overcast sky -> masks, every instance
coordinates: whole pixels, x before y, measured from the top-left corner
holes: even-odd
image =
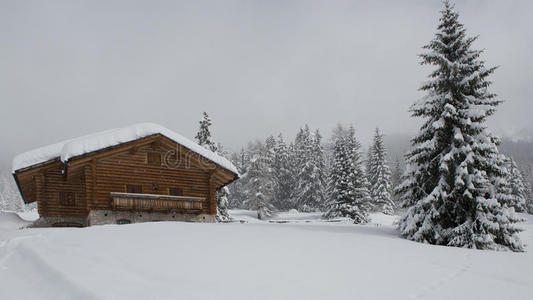
[[[306,123],[328,135],[336,123],[353,123],[361,140],[367,143],[375,126],[380,126],[385,133],[409,133],[415,131],[420,122],[409,118],[408,107],[422,95],[417,90],[429,70],[420,66],[417,55],[434,34],[442,4],[438,1],[111,1],[0,1],[0,160],[10,160],[16,153],[81,135],[140,122],[156,122],[189,137],[194,137],[202,111],[208,111],[214,122],[214,138],[233,149],[239,148],[249,140],[280,132],[292,137],[299,127]],[[457,1],[456,6],[470,34],[480,36],[474,47],[487,49],[483,57],[489,66],[500,65],[493,77],[493,89],[505,102],[489,123],[494,132],[510,132],[533,128],[533,29],[533,1],[473,1]]]

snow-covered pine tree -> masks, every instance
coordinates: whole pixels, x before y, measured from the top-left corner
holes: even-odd
[[[353,185],[355,193],[355,197],[357,200],[357,204],[361,209],[367,212],[371,211],[372,205],[372,201],[370,197],[369,188],[369,183],[366,174],[364,165],[364,161],[360,143],[357,139],[355,135],[355,131],[353,125],[350,125],[347,132],[348,132],[347,138],[348,144],[349,149],[351,149],[355,173]]]
[[[302,128],[300,129],[295,138],[292,156],[293,161],[295,169],[296,181],[295,187],[292,193],[291,197],[294,202],[291,208],[299,209],[301,205],[299,201],[303,200],[300,196],[301,190],[305,185],[303,181],[307,180],[307,176],[309,176],[310,169],[312,169],[308,165],[311,159],[310,155],[311,151],[311,135],[310,130],[307,124]]]
[[[210,118],[206,112],[203,112],[203,115],[202,120],[199,121],[200,127],[196,137],[195,137],[199,145],[203,146],[203,147],[212,151],[215,152],[217,151],[216,143],[211,140],[210,126],[212,125],[211,119]]]
[[[274,148],[274,158],[272,166],[273,170],[274,192],[272,204],[279,210],[286,210],[290,209],[292,201],[291,198],[295,185],[295,181],[294,170],[290,154],[290,149],[286,144],[281,134],[279,134]]]
[[[273,165],[275,157],[275,146],[276,142],[274,137],[271,135],[266,138],[264,145],[260,150],[260,156],[262,172],[264,173],[263,180],[264,180],[263,185],[265,187],[265,191],[266,199],[269,204],[272,204],[272,200],[274,195],[275,185],[275,180],[273,170]]]
[[[306,151],[302,151],[302,163],[300,171],[298,175],[298,181],[296,197],[296,201],[298,205],[298,210],[305,212],[315,211],[321,209],[324,205],[325,198],[324,191],[324,170],[325,166],[323,154],[323,150],[321,144],[321,137],[317,129],[315,136],[310,136],[308,127],[306,126],[304,130],[304,136],[302,140],[302,148]]]
[[[19,193],[14,180],[10,172],[6,170],[7,171],[0,171],[0,211],[13,211],[20,212],[35,209],[36,207],[36,203],[29,204],[25,204],[22,199]]]
[[[326,207],[327,187],[327,168],[326,161],[325,152],[324,148],[322,144],[322,137],[318,129],[316,129],[312,143],[312,156],[315,163],[315,173],[314,178],[316,178],[316,184],[318,204],[317,210],[318,209],[323,211]]]
[[[529,214],[533,214],[533,187],[532,182],[533,184],[533,164],[531,163],[526,163],[522,162],[521,166],[520,164],[522,176],[524,180],[524,184],[526,188],[526,209]]]
[[[228,210],[229,206],[229,202],[228,198],[230,194],[230,189],[226,186],[219,190],[216,195],[217,199],[217,211],[216,220],[219,222],[227,222],[232,220],[231,216],[229,214]]]
[[[219,155],[229,160],[231,157],[231,153],[223,144],[219,142],[214,142],[216,151],[215,152]]]
[[[512,187],[508,179],[510,176],[505,165],[507,160],[507,157],[499,153],[497,147],[494,152],[493,150],[487,162],[492,168],[493,172],[488,174],[493,186],[495,197],[501,207],[502,216],[498,216],[497,220],[499,227],[499,231],[496,240],[501,242],[497,242],[497,249],[509,249],[499,245],[508,243],[513,244],[518,244],[522,249],[514,251],[523,251],[523,245],[518,237],[517,233],[523,230],[523,228],[517,224],[526,221],[514,213],[515,209],[510,204],[514,203],[513,197],[509,197],[512,193]],[[500,140],[490,134],[487,134],[495,146],[500,145]]]
[[[524,182],[522,174],[515,161],[511,157],[506,157],[505,163],[508,173],[508,177],[506,180],[510,186],[510,190],[511,203],[507,205],[510,207],[514,207],[517,212],[526,212],[526,200],[528,196],[527,192],[527,188]]]
[[[286,209],[296,209],[297,207],[296,193],[298,182],[299,164],[300,160],[298,156],[298,152],[296,150],[295,142],[290,142],[287,147],[288,152],[289,156],[289,161],[288,165],[290,169],[288,170],[293,177],[291,183],[292,189],[289,196],[289,200],[286,204]]]
[[[532,186],[528,180],[524,181],[526,188],[526,209],[527,213],[532,214],[533,214],[533,190]]]
[[[396,158],[392,172],[391,178],[392,186],[391,195],[396,207],[402,206],[401,205],[398,193],[395,192],[397,187],[401,184],[402,176],[404,172],[401,166],[400,161],[398,158]]]
[[[400,162],[401,161],[397,158],[396,157],[394,164],[394,165],[391,176],[391,181],[393,188],[393,189],[401,183],[401,179],[403,174],[403,171]]]
[[[333,149],[333,160],[330,173],[330,191],[329,195],[331,198],[329,202],[330,206],[328,211],[324,215],[325,218],[350,218],[356,223],[365,223],[369,221],[368,217],[368,213],[371,207],[369,194],[367,189],[368,185],[361,161],[360,144],[355,138],[353,127],[350,128],[347,133],[336,137]]]
[[[222,156],[228,157],[229,153],[225,151],[223,147],[219,143],[217,148],[217,143],[211,140],[210,125],[211,127],[212,123],[207,113],[203,111],[203,117],[201,121],[199,121],[200,126],[196,137],[198,144],[209,150],[210,150]],[[227,221],[232,220],[227,210],[228,208],[228,199],[229,191],[226,187],[216,192],[217,208],[217,215],[216,217],[217,221]]]
[[[9,187],[8,184],[7,180],[4,178],[3,174],[0,174],[0,211],[6,211],[10,210],[8,206],[9,206],[10,202],[9,200],[10,198],[7,191]]]
[[[239,153],[232,153],[230,157],[230,161],[235,165],[240,175],[240,178],[229,185],[228,186],[229,191],[228,202],[228,208],[242,208],[244,201],[246,197],[245,190],[247,179],[247,173],[249,161],[247,150],[246,152],[244,148],[242,148]]]
[[[458,14],[450,3],[446,0],[435,38],[424,48],[429,51],[421,56],[423,64],[435,65],[436,69],[429,75],[430,79],[420,87],[427,95],[411,107],[412,116],[426,118],[419,134],[412,140],[413,148],[406,156],[407,170],[403,182],[398,188],[407,211],[398,224],[401,235],[411,240],[433,244],[482,249],[509,249],[515,251],[523,251],[523,246],[517,234],[521,229],[517,223],[521,220],[515,216],[513,209],[500,202],[498,187],[493,184],[497,180],[504,180],[504,172],[497,162],[499,155],[496,140],[487,131],[483,123],[495,112],[495,107],[500,103],[487,89],[492,83],[486,79],[496,68],[485,68],[484,62],[479,59],[481,52],[470,48],[476,38],[466,38],[466,30],[458,21]]]
[[[250,162],[250,167],[247,173],[248,183],[246,187],[246,191],[247,197],[244,204],[247,209],[256,210],[259,219],[265,219],[271,216],[273,207],[270,203],[270,192],[269,179],[262,162],[262,159],[260,154],[253,156]]]
[[[325,152],[326,171],[327,170],[325,182],[325,201],[323,209],[326,212],[334,206],[335,201],[333,196],[334,182],[332,181],[332,177],[333,167],[335,160],[334,150],[337,140],[343,138],[348,134],[348,130],[339,123],[335,127],[332,132],[324,148]]]
[[[384,144],[383,137],[378,128],[376,128],[372,146],[369,149],[367,161],[367,175],[370,186],[370,196],[372,199],[373,208],[375,211],[382,212],[386,214],[393,214],[395,205],[392,200],[391,193],[391,173],[387,161],[387,152]]]
[[[217,203],[217,213],[216,218],[218,222],[224,222],[231,221],[232,219],[228,212],[229,206],[229,198],[230,192],[229,188],[226,186],[216,191]],[[226,149],[221,143],[216,143],[216,153],[230,160],[230,153]]]

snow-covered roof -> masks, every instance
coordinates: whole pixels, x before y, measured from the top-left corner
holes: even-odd
[[[236,167],[227,159],[203,147],[179,134],[168,129],[160,125],[152,123],[141,123],[126,127],[109,130],[72,139],[36,149],[18,155],[14,158],[12,169],[13,173],[18,170],[51,160],[59,158],[62,162],[67,162],[70,158],[124,143],[132,141],[155,134],[161,134],[190,150],[233,172],[238,175]]]

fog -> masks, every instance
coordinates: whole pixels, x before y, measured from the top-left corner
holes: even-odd
[[[374,127],[379,126],[386,134],[414,132],[421,121],[410,119],[408,107],[422,95],[417,89],[430,70],[420,66],[417,55],[434,34],[442,4],[438,1],[88,1],[2,1],[0,5],[0,164],[9,164],[14,154],[73,137],[139,122],[156,122],[191,138],[195,135],[202,112],[207,111],[212,116],[214,138],[231,149],[238,149],[250,140],[281,132],[291,138],[300,126],[306,123],[328,135],[337,122],[354,124],[359,138],[365,143],[369,141]],[[500,66],[493,76],[493,90],[505,102],[488,124],[495,133],[509,134],[532,129],[533,95],[533,66],[532,1],[457,1],[456,7],[470,35],[481,35],[473,47],[486,50],[483,57],[489,66]]]

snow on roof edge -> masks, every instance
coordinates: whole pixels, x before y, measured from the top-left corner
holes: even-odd
[[[70,158],[89,153],[109,147],[132,141],[155,134],[160,134],[170,139],[196,153],[229,170],[239,176],[237,169],[229,160],[203,147],[175,132],[155,123],[140,123],[125,127],[108,130],[71,139],[25,152],[16,156],[13,160],[12,172],[29,167],[58,158],[63,162],[67,162]]]

